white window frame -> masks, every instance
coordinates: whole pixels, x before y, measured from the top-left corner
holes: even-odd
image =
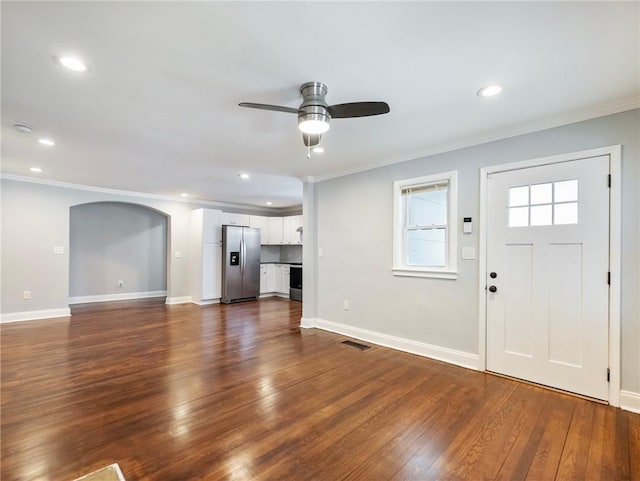
[[[402,276],[447,279],[457,279],[457,237],[458,233],[457,218],[457,170],[438,174],[394,181],[393,186],[394,191],[393,220],[393,260],[392,273],[396,276]],[[405,227],[405,218],[404,205],[402,197],[402,190],[412,186],[441,183],[448,182],[447,201],[447,231],[446,235],[447,243],[446,249],[447,257],[445,267],[410,266],[406,264]]]

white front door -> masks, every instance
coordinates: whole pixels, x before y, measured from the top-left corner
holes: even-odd
[[[487,369],[492,371],[604,400],[608,400],[608,331],[609,211],[609,155],[491,174],[487,178]]]

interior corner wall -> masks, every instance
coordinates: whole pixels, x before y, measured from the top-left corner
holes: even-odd
[[[315,318],[470,354],[477,354],[479,341],[478,324],[478,260],[462,260],[460,253],[463,246],[478,246],[479,184],[481,167],[538,158],[618,144],[622,144],[622,242],[621,345],[622,389],[638,393],[640,389],[640,240],[640,199],[640,148],[639,143],[640,109],[617,114],[378,168],[317,183],[308,203],[314,209],[308,211],[305,197],[305,215],[313,213],[313,218],[305,222],[305,234],[313,235],[314,239],[305,239],[305,263],[317,262],[315,277],[305,275],[305,299],[314,300],[314,305],[304,306],[304,317]],[[392,182],[397,180],[451,171],[458,171],[458,258],[459,274],[457,280],[398,277],[392,275]],[[473,217],[474,233],[462,234],[462,217]],[[315,248],[323,250],[323,257],[315,256]],[[349,301],[349,310],[343,310],[344,300]],[[309,252],[307,245],[315,247]]]
[[[119,202],[97,202],[88,204],[77,205],[70,208],[70,243],[69,254],[70,258],[69,293],[71,298],[89,296],[105,296],[132,293],[148,293],[166,291],[167,237],[167,217],[153,209],[135,204]],[[119,287],[119,281],[124,283]]]

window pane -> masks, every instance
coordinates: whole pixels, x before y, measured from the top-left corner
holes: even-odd
[[[552,204],[552,183],[544,183],[546,184],[531,185],[531,205],[540,204]]]
[[[523,186],[521,187],[514,187],[509,189],[509,207],[529,205],[529,186]]]
[[[509,227],[515,227],[528,226],[529,222],[528,221],[528,213],[529,207],[517,207],[515,208],[509,208]]]
[[[445,228],[439,229],[417,230],[407,231],[407,264],[413,266],[422,266],[441,267],[445,266]]]
[[[572,203],[558,204],[554,205],[554,224],[558,225],[563,224],[578,224],[578,205],[577,201]]]
[[[531,217],[530,226],[544,226],[552,224],[552,205],[545,205],[541,206],[531,206]]]
[[[554,185],[555,195],[554,202],[563,202],[578,201],[578,179],[560,182],[555,182]]]
[[[407,216],[407,224],[409,227],[414,226],[447,225],[447,188],[417,193],[411,193],[407,194],[407,203],[408,207]]]

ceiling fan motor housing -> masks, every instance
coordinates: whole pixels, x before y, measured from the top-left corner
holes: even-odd
[[[326,85],[320,82],[307,82],[300,87],[300,92],[303,98],[303,101],[299,108],[298,121],[299,125],[304,122],[322,123],[325,127],[323,131],[313,132],[308,133],[324,133],[329,127],[330,116],[327,110],[328,105],[325,99],[328,90]]]

